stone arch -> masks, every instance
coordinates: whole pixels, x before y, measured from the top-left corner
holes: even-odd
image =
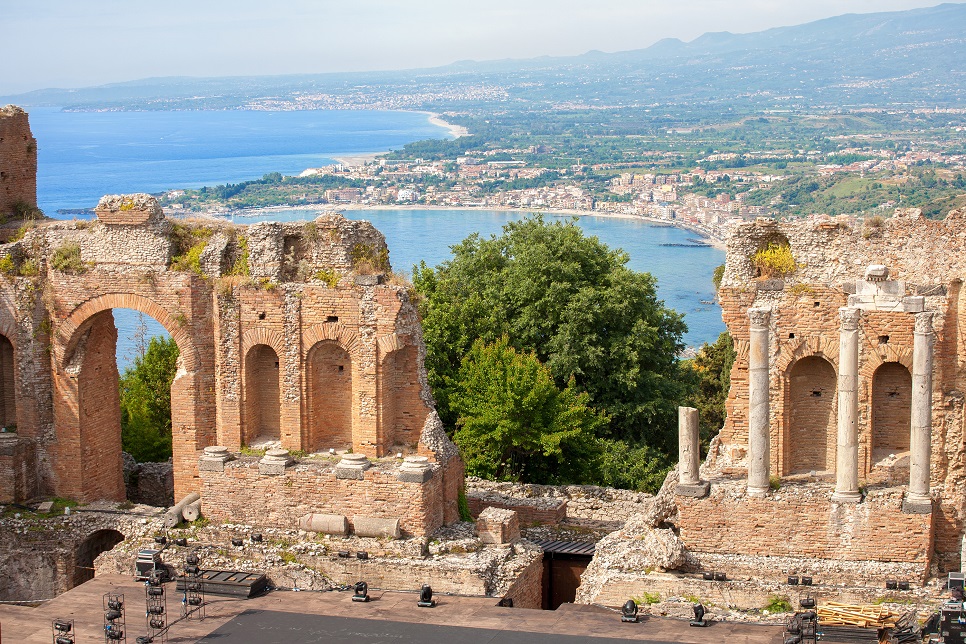
[[[266,345],[272,348],[279,357],[285,355],[285,342],[281,333],[270,329],[257,328],[248,330],[242,335],[241,344],[243,354],[247,355],[251,349],[258,345]]]
[[[378,338],[379,356],[378,372],[379,394],[379,422],[380,444],[395,451],[415,448],[418,443],[427,412],[426,406],[421,396],[422,386],[419,377],[419,363],[418,348],[407,335],[391,334]]]
[[[913,351],[911,347],[892,344],[882,344],[866,352],[865,359],[860,366],[859,375],[868,382],[872,380],[876,372],[884,363],[897,363],[903,366],[911,373],[913,362]]]
[[[150,316],[163,326],[179,346],[180,358],[186,371],[192,372],[198,368],[198,357],[196,348],[189,334],[168,310],[147,297],[130,293],[111,293],[92,298],[74,309],[59,326],[54,337],[53,350],[61,367],[67,367],[86,326],[96,314],[116,308],[134,309]]]
[[[308,451],[315,451],[332,448],[343,449],[353,446],[353,360],[349,351],[336,339],[324,339],[316,342],[308,349],[305,362],[306,401],[304,426],[306,433],[303,444]]]
[[[837,404],[836,369],[826,357],[814,353],[795,361],[785,373],[785,416],[783,474],[790,474],[834,470],[837,427]]]
[[[308,348],[306,353],[319,342],[329,340],[334,341],[348,353],[353,359],[357,359],[361,347],[358,334],[338,322],[325,322],[311,326],[303,332],[303,346]]]
[[[18,390],[17,384],[16,353],[15,346],[10,336],[0,330],[0,427],[17,426]]]
[[[787,374],[793,364],[806,357],[821,357],[828,361],[837,373],[838,368],[839,346],[838,337],[804,336],[793,343],[783,344],[777,360],[776,367],[779,373]]]
[[[871,401],[872,433],[871,448],[873,463],[892,453],[899,453],[908,451],[910,447],[912,380],[910,369],[898,361],[882,362],[875,371],[871,381],[872,390]]]
[[[281,440],[281,374],[279,353],[270,344],[260,343],[249,347],[245,353],[244,366],[244,425],[242,434],[243,444],[249,444]]]
[[[94,578],[94,562],[101,553],[111,550],[125,538],[122,533],[114,529],[101,529],[92,533],[78,546],[74,559],[75,565],[72,577],[72,588]]]
[[[146,296],[129,293],[110,293],[89,299],[75,308],[61,322],[52,336],[52,348],[54,371],[54,425],[56,433],[53,462],[55,491],[58,495],[84,501],[99,500],[123,500],[125,496],[121,459],[120,415],[116,358],[117,332],[111,311],[116,308],[128,308],[150,315],[167,330],[179,348],[178,370],[171,388],[172,441],[176,487],[179,494],[196,487],[196,464],[199,434],[198,422],[204,419],[200,411],[206,404],[201,400],[198,349],[180,317]]]

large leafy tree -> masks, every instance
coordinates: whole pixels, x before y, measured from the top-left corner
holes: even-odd
[[[698,409],[702,444],[706,448],[711,438],[723,427],[726,414],[725,404],[730,390],[730,374],[736,356],[731,335],[727,331],[720,334],[715,343],[703,345],[694,358],[685,363],[695,374],[696,386],[689,399],[689,404]]]
[[[176,373],[179,350],[173,338],[153,337],[149,342],[143,356],[136,356],[132,365],[125,370],[120,379],[120,398],[122,441],[123,449],[132,455],[139,462],[158,462],[166,460],[172,455],[171,386]]]
[[[676,447],[676,406],[686,397],[689,379],[680,369],[677,359],[686,327],[681,316],[665,307],[656,295],[656,280],[649,274],[629,270],[627,253],[607,247],[596,237],[586,237],[573,220],[548,223],[538,215],[505,225],[501,236],[484,239],[475,233],[453,248],[453,257],[433,269],[422,262],[414,271],[414,285],[422,297],[421,304],[429,375],[444,423],[454,427],[457,417],[458,375],[462,359],[479,338],[490,344],[505,335],[516,350],[531,352],[548,367],[559,389],[573,380],[575,389],[588,393],[588,403],[610,416],[610,424],[597,428],[600,437],[625,440],[634,445],[645,443],[668,454]]]
[[[478,339],[462,362],[457,381],[457,395],[452,397],[453,409],[458,418],[454,439],[466,460],[468,473],[490,479],[542,483],[589,483],[596,474],[592,465],[600,457],[601,447],[595,433],[607,424],[607,417],[588,407],[588,394],[575,391],[572,383],[562,389],[558,388],[548,368],[540,362],[532,352],[517,352],[505,336],[490,345]]]

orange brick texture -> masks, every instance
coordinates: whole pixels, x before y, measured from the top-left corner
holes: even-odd
[[[506,502],[484,499],[469,495],[467,499],[470,513],[476,519],[485,508],[491,507],[516,511],[520,525],[524,526],[541,525],[549,525],[554,526],[559,524],[567,517],[567,501],[563,499],[540,499],[540,504],[526,503],[513,503],[509,498]]]
[[[37,143],[30,131],[27,114],[18,108],[8,106],[0,108],[0,214],[7,215],[13,214],[20,204],[36,207],[36,195]]]

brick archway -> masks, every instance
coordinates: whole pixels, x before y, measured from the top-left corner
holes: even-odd
[[[310,451],[332,448],[341,449],[351,447],[353,443],[353,408],[354,362],[350,353],[341,343],[334,339],[318,341],[308,349],[305,361],[305,426],[304,448]]]
[[[829,360],[820,355],[808,355],[794,362],[785,373],[785,404],[783,440],[784,444],[782,474],[791,474],[815,471],[835,470],[835,459],[837,416],[837,381],[836,370]]]
[[[82,501],[103,500],[123,500],[125,496],[121,459],[120,415],[116,358],[117,332],[111,312],[115,307],[133,309],[151,316],[169,332],[179,348],[178,370],[171,388],[172,444],[176,494],[183,494],[196,488],[196,461],[198,451],[206,445],[198,445],[199,410],[203,407],[197,370],[199,362],[197,349],[178,316],[145,296],[128,293],[113,293],[96,297],[82,303],[63,319],[52,337],[55,442],[51,445],[55,494]]]

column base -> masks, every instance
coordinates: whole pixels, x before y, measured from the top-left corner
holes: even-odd
[[[831,497],[831,502],[836,503],[858,503],[862,501],[862,495],[858,491],[852,492],[843,492],[835,491]]]
[[[906,514],[931,514],[933,509],[932,499],[928,497],[924,497],[910,494],[904,499],[902,507],[902,512]]]
[[[710,482],[704,481],[699,481],[698,483],[690,484],[679,484],[675,486],[675,495],[697,498],[703,498],[708,496],[710,492]]]
[[[767,496],[770,491],[770,486],[760,487],[753,487],[749,485],[747,488],[747,492],[748,496],[753,497],[762,497]]]

